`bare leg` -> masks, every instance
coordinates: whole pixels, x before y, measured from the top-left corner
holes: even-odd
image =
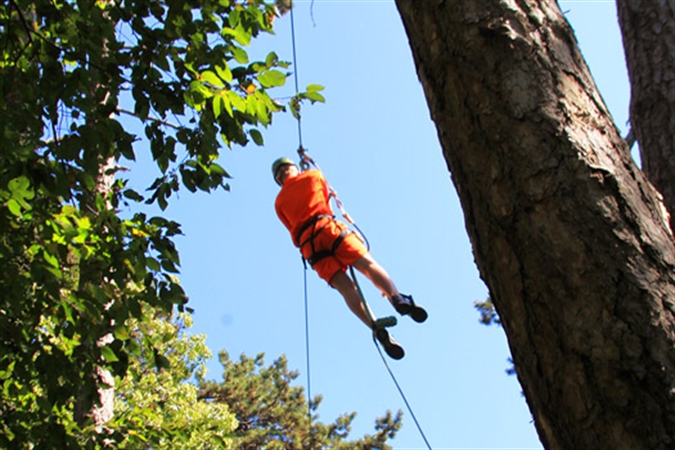
[[[399,295],[399,292],[385,269],[374,260],[370,254],[368,254],[355,261],[352,265],[356,268],[368,278],[389,299],[394,296]]]
[[[352,279],[344,272],[340,271],[330,281],[331,286],[340,292],[351,311],[365,324],[370,328],[372,328],[372,324],[366,311],[357,289]],[[369,313],[373,317],[372,312]]]

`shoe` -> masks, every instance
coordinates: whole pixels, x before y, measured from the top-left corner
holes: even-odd
[[[374,335],[377,340],[381,343],[384,348],[386,352],[392,359],[399,360],[403,358],[405,353],[403,348],[391,337],[386,329],[382,328],[374,329]]]
[[[401,294],[392,297],[390,301],[398,313],[402,315],[409,315],[415,322],[420,323],[424,322],[428,316],[427,312],[421,307],[414,303],[412,296]]]

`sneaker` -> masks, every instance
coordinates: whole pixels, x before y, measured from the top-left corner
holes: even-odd
[[[386,352],[392,359],[399,360],[403,358],[405,353],[403,348],[391,337],[386,329],[382,328],[377,328],[379,329],[374,330],[374,335],[377,340],[381,343],[384,348]]]
[[[428,315],[424,309],[414,303],[412,296],[401,294],[402,295],[397,295],[391,298],[391,303],[399,314],[404,315],[409,315],[415,322],[422,323],[427,319]]]

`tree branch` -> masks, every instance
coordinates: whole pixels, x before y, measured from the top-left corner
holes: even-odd
[[[181,130],[181,127],[172,123],[153,117],[147,117],[147,120],[153,121],[177,130]],[[116,111],[118,113],[123,113],[136,118],[141,119],[138,115],[131,111],[125,109],[119,108],[117,108]]]

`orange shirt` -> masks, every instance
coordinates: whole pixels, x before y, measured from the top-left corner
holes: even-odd
[[[279,218],[289,231],[295,245],[299,247],[299,242],[296,242],[296,236],[301,227],[313,217],[319,214],[327,214],[332,216],[333,212],[329,203],[330,197],[326,181],[319,170],[307,170],[292,178],[287,179],[281,189],[275,201],[275,208]]]

